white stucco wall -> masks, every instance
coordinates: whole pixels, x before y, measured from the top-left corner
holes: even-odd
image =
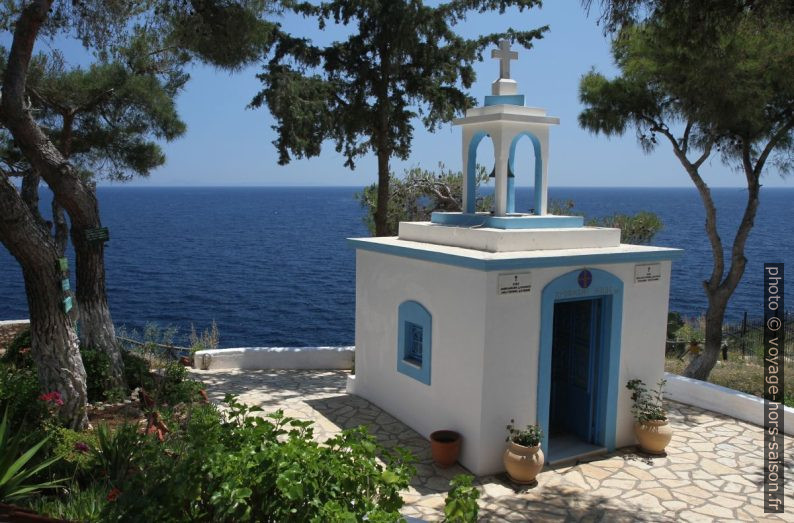
[[[275,369],[352,369],[354,357],[354,347],[243,347],[197,351],[194,356],[195,366],[203,370],[231,369],[252,370]]]
[[[464,437],[460,462],[471,468],[479,441],[485,302],[485,272],[372,252],[358,250],[356,257],[356,394],[362,396],[396,417],[425,437],[435,430],[448,429],[460,432]],[[426,385],[397,371],[398,305],[407,300],[416,300],[432,314],[431,385]]]
[[[356,352],[356,393],[370,400],[426,437],[434,430],[449,428],[461,432],[465,440],[461,463],[474,473],[480,475],[501,471],[506,425],[513,418],[519,426],[536,422],[541,305],[543,287],[559,276],[586,268],[608,271],[624,282],[620,362],[619,366],[616,441],[618,447],[634,444],[630,395],[624,386],[629,379],[640,378],[650,385],[659,380],[664,373],[664,346],[671,262],[661,261],[661,278],[656,282],[634,283],[635,263],[566,266],[515,271],[531,273],[532,290],[528,293],[500,295],[498,291],[498,275],[512,271],[483,271],[359,249],[357,253]],[[433,316],[431,385],[427,386],[397,371],[397,308],[404,300],[416,300],[428,309]]]
[[[504,448],[505,426],[512,418],[521,426],[536,422],[538,375],[537,369],[540,343],[541,294],[544,287],[554,279],[569,272],[581,270],[583,266],[531,269],[532,289],[529,294],[501,295],[497,294],[498,271],[487,273],[487,300],[486,345],[483,366],[484,370],[481,437],[483,441],[496,443],[484,446],[476,468],[478,474],[502,471],[501,455]],[[612,273],[624,282],[621,353],[619,371],[616,440],[617,448],[635,444],[632,425],[630,392],[624,386],[629,379],[640,378],[648,384],[655,384],[664,374],[664,347],[669,287],[670,261],[662,263],[662,278],[657,282],[634,283],[634,263],[586,266],[590,269],[599,269]]]

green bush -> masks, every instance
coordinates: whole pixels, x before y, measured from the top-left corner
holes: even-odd
[[[211,406],[203,405],[191,408],[182,424],[171,426],[173,432],[161,443],[151,436],[140,442],[133,470],[119,486],[120,495],[105,507],[103,517],[108,520],[173,521],[244,521],[311,522],[368,520],[373,521],[397,521],[402,500],[398,492],[407,486],[413,471],[407,453],[386,451],[362,428],[345,431],[321,444],[314,441],[311,423],[287,417],[280,411],[265,417],[255,415],[262,409],[245,407],[228,396],[229,409],[223,416]]]
[[[0,362],[0,409],[8,408],[10,417],[9,424],[16,430],[25,430],[29,428],[38,428],[43,420],[49,416],[45,403],[38,399],[41,393],[37,375],[33,367],[23,367],[19,368],[12,364]]]
[[[136,468],[143,465],[140,461],[142,445],[145,441],[137,425],[129,424],[124,424],[113,430],[101,423],[96,430],[96,446],[90,449],[90,465],[111,487],[119,487]]]
[[[122,350],[122,359],[124,366],[124,372],[127,385],[132,389],[140,387],[151,390],[153,383],[148,361],[146,359],[130,350]]]
[[[34,366],[30,351],[31,343],[31,335],[29,327],[17,334],[8,347],[0,362],[11,364],[19,368],[26,368]]]
[[[187,368],[179,362],[168,361],[161,370],[159,382],[155,392],[155,398],[158,403],[172,405],[185,402],[192,402],[199,398],[198,391],[203,388],[202,384],[190,378]]]
[[[63,427],[57,427],[51,432],[53,444],[50,453],[61,458],[61,461],[56,464],[56,470],[64,475],[84,479],[90,475],[92,464],[92,451],[98,447],[97,433],[89,431],[79,432]]]
[[[450,523],[476,523],[478,517],[479,509],[477,502],[480,495],[479,491],[472,485],[473,477],[461,474],[454,477],[450,484],[451,488],[445,501],[444,515],[445,515],[444,521]]]
[[[0,422],[0,503],[12,503],[36,495],[42,490],[55,488],[61,481],[38,481],[36,477],[59,459],[57,456],[39,461],[34,460],[39,452],[48,442],[49,436],[41,439],[32,446],[28,446],[28,433],[13,430],[9,425],[8,409],[6,409]]]
[[[92,402],[104,401],[106,398],[106,393],[110,388],[110,370],[111,364],[109,356],[103,351],[92,347],[81,347],[80,352],[86,373],[86,380],[88,400]]]
[[[41,497],[34,500],[29,507],[36,512],[53,518],[84,523],[92,523],[101,521],[101,513],[107,503],[108,489],[100,484],[90,485],[85,488],[80,488],[77,484],[73,484],[70,488],[65,490],[61,495],[52,497]]]

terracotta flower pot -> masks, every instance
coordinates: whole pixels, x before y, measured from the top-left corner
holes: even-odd
[[[663,454],[672,437],[672,429],[667,420],[649,420],[647,421],[634,423],[634,431],[640,447],[642,451],[651,454]]]
[[[458,432],[447,430],[441,430],[431,433],[430,437],[432,458],[436,465],[442,468],[448,468],[455,464],[459,456],[460,452],[462,437]]]
[[[539,444],[531,447],[523,446],[510,441],[503,455],[503,462],[508,475],[513,482],[520,484],[530,484],[534,482],[536,477],[543,467],[545,460],[544,456]]]

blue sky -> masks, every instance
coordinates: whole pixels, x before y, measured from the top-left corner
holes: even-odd
[[[519,82],[519,92],[526,95],[527,105],[545,108],[550,115],[559,117],[562,124],[552,130],[549,169],[549,185],[594,187],[621,186],[656,187],[691,186],[691,182],[675,159],[669,146],[663,143],[650,155],[642,153],[632,131],[622,137],[610,139],[593,135],[579,128],[575,120],[581,108],[578,98],[578,79],[592,67],[608,75],[616,73],[609,52],[609,43],[596,23],[597,13],[585,14],[579,0],[547,0],[542,8],[523,12],[511,11],[503,15],[473,15],[458,27],[460,34],[471,37],[508,28],[523,29],[549,25],[551,30],[528,51],[518,47],[519,58],[511,67],[512,76]],[[163,186],[360,186],[376,181],[376,161],[373,155],[359,159],[354,172],[343,166],[344,160],[327,142],[320,157],[295,161],[285,166],[278,166],[276,149],[271,143],[275,138],[274,121],[266,109],[251,110],[245,108],[261,86],[255,75],[261,67],[253,66],[233,74],[202,66],[191,69],[192,79],[178,100],[179,110],[188,127],[187,133],[177,141],[163,145],[168,161],[147,179],[133,181],[130,185]],[[431,134],[417,121],[411,157],[407,162],[392,161],[393,170],[398,173],[409,167],[435,168],[440,161],[453,169],[460,169],[460,130],[449,123]],[[714,186],[743,186],[743,176],[713,157],[704,170],[707,182]],[[343,38],[345,31],[331,27],[321,34],[310,20],[287,16],[280,20],[286,29],[326,41]],[[483,63],[476,64],[477,80],[470,91],[479,101],[490,92],[490,84],[498,75],[498,62],[486,57]],[[518,186],[530,185],[530,142],[520,144],[516,169]],[[87,58],[77,44],[57,42],[63,48],[68,61],[81,62]],[[763,181],[764,185],[792,187],[792,183],[769,169]],[[488,143],[483,140],[478,151],[481,161],[490,167],[494,164]]]

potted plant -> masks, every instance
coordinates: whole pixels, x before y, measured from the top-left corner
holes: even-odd
[[[514,426],[514,420],[511,419],[510,423],[506,426],[508,433],[507,441],[508,445],[503,455],[503,461],[507,474],[513,482],[520,484],[533,484],[537,475],[544,466],[544,455],[540,447],[542,436],[542,429],[537,425],[529,425],[524,429],[519,429]]]
[[[459,456],[460,452],[462,438],[459,432],[449,430],[439,430],[430,434],[431,450],[432,458],[436,465],[442,468],[448,468],[455,464]]]
[[[626,387],[633,392],[631,397],[633,401],[632,412],[635,418],[634,431],[640,447],[645,452],[651,454],[663,454],[672,437],[672,433],[663,404],[663,389],[667,381],[663,379],[657,383],[657,389],[649,390],[641,379],[633,379],[628,382]]]

